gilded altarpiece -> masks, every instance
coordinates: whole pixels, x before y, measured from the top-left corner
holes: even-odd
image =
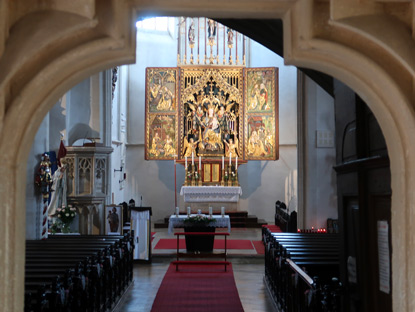
[[[278,68],[250,68],[245,70],[245,96],[244,100],[245,108],[245,136],[244,148],[246,160],[275,160],[279,158],[279,151],[278,147],[279,143],[278,124]]]
[[[173,159],[178,153],[177,123],[178,115],[178,68],[147,68],[146,73],[146,146],[145,159],[150,160],[162,160]]]
[[[242,157],[242,141],[239,134],[243,133],[243,72],[242,68],[203,68],[197,67],[181,69],[181,75],[180,136],[183,140],[180,143],[180,150],[183,157],[191,157],[192,153],[196,156],[200,156],[206,158],[212,158],[224,156],[229,157],[229,153],[233,152],[233,157]]]
[[[233,66],[184,66],[177,68],[146,68],[146,159],[152,160],[175,159],[182,160],[186,158],[190,161],[191,157],[201,157],[203,161],[207,159],[220,161],[222,156],[234,160],[237,155],[241,162],[249,160],[278,160],[278,68],[248,68]],[[217,167],[204,162],[202,175],[214,184],[222,178],[220,162]]]

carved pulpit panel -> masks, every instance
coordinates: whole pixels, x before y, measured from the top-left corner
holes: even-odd
[[[72,205],[78,209],[79,217],[79,230],[81,234],[104,234],[104,221],[103,207],[110,199],[107,191],[110,176],[109,171],[110,155],[114,149],[110,147],[68,146],[65,160],[67,168],[67,196],[68,204]]]

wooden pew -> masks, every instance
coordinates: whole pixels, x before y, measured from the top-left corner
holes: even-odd
[[[26,245],[25,288],[25,311],[104,311],[113,307],[116,301],[132,280],[133,254],[134,242],[130,236],[95,236],[91,235],[71,236],[58,235],[43,241],[27,241]]]
[[[339,276],[339,236],[331,234],[309,233],[273,233],[263,231],[263,239],[266,247],[265,258],[265,278],[272,297],[279,309],[286,311],[322,311],[323,306],[330,311],[336,311],[337,307],[333,306],[338,303],[339,283],[334,283],[332,278]],[[336,297],[336,300],[332,300],[331,297]]]

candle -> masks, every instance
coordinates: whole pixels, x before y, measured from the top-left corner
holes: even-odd
[[[219,63],[219,23],[216,22],[216,26],[217,30],[216,33],[217,39],[216,37],[217,51],[217,60]]]
[[[179,207],[176,207],[175,211],[176,213],[176,217],[178,217],[179,213]]]
[[[237,170],[238,164],[238,156],[236,156],[236,159],[235,170]]]
[[[212,211],[213,213],[212,209],[213,211],[212,207],[209,207],[209,215],[212,216]]]
[[[226,36],[226,32],[225,28],[227,27],[223,26],[223,64],[225,64],[225,60],[226,60],[225,58],[226,52],[225,48],[226,50],[226,42],[225,40]]]
[[[235,32],[235,39],[236,45],[236,49],[235,56],[237,60],[238,58],[238,32]]]
[[[189,207],[187,207],[187,215],[190,216],[191,210],[191,208]]]
[[[224,156],[222,156],[222,169],[224,169]]]
[[[194,166],[194,154],[192,151],[192,166]]]
[[[185,18],[185,23],[184,36],[185,40],[183,41],[185,41],[184,52],[185,59],[184,60],[184,64],[186,64],[187,60],[187,34],[186,35],[187,31],[187,18]]]
[[[187,171],[187,164],[188,166],[187,161],[187,156],[185,156],[185,168]]]
[[[225,212],[225,207],[221,207],[221,212],[222,218],[224,216]]]
[[[245,60],[245,43],[246,45],[245,40],[245,36],[243,36],[243,57]]]
[[[181,39],[181,24],[179,20],[178,31],[178,49],[177,53],[178,55],[178,59],[180,56],[180,51],[181,43],[180,45]]]
[[[200,20],[199,18],[197,19],[198,23],[198,47],[197,51],[198,57],[198,62],[199,64],[200,49],[200,30],[199,32],[200,28]]]
[[[199,156],[199,170],[201,170],[201,156]]]
[[[230,153],[229,156],[229,166],[231,166],[231,161],[232,153]]]

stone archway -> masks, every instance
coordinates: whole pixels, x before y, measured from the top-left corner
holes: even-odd
[[[318,0],[232,1],[196,1],[164,0],[155,2],[138,0],[132,1],[105,0],[36,2],[18,1],[0,3],[0,93],[0,172],[3,179],[0,188],[3,216],[0,220],[0,289],[1,311],[23,311],[25,243],[24,199],[21,195],[25,188],[26,157],[37,128],[47,112],[66,90],[91,74],[114,65],[132,62],[135,56],[134,18],[138,14],[177,15],[241,18],[282,18],[284,25],[284,53],[286,62],[293,65],[317,69],[331,75],[352,87],[369,105],[379,122],[387,142],[391,164],[392,181],[393,309],[397,311],[415,311],[415,299],[410,295],[415,291],[414,266],[410,261],[415,255],[415,248],[409,227],[415,220],[415,194],[411,189],[415,184],[414,156],[415,119],[413,108],[415,101],[415,23],[415,5],[413,1],[402,2],[369,0],[364,2],[353,0],[324,1]]]

